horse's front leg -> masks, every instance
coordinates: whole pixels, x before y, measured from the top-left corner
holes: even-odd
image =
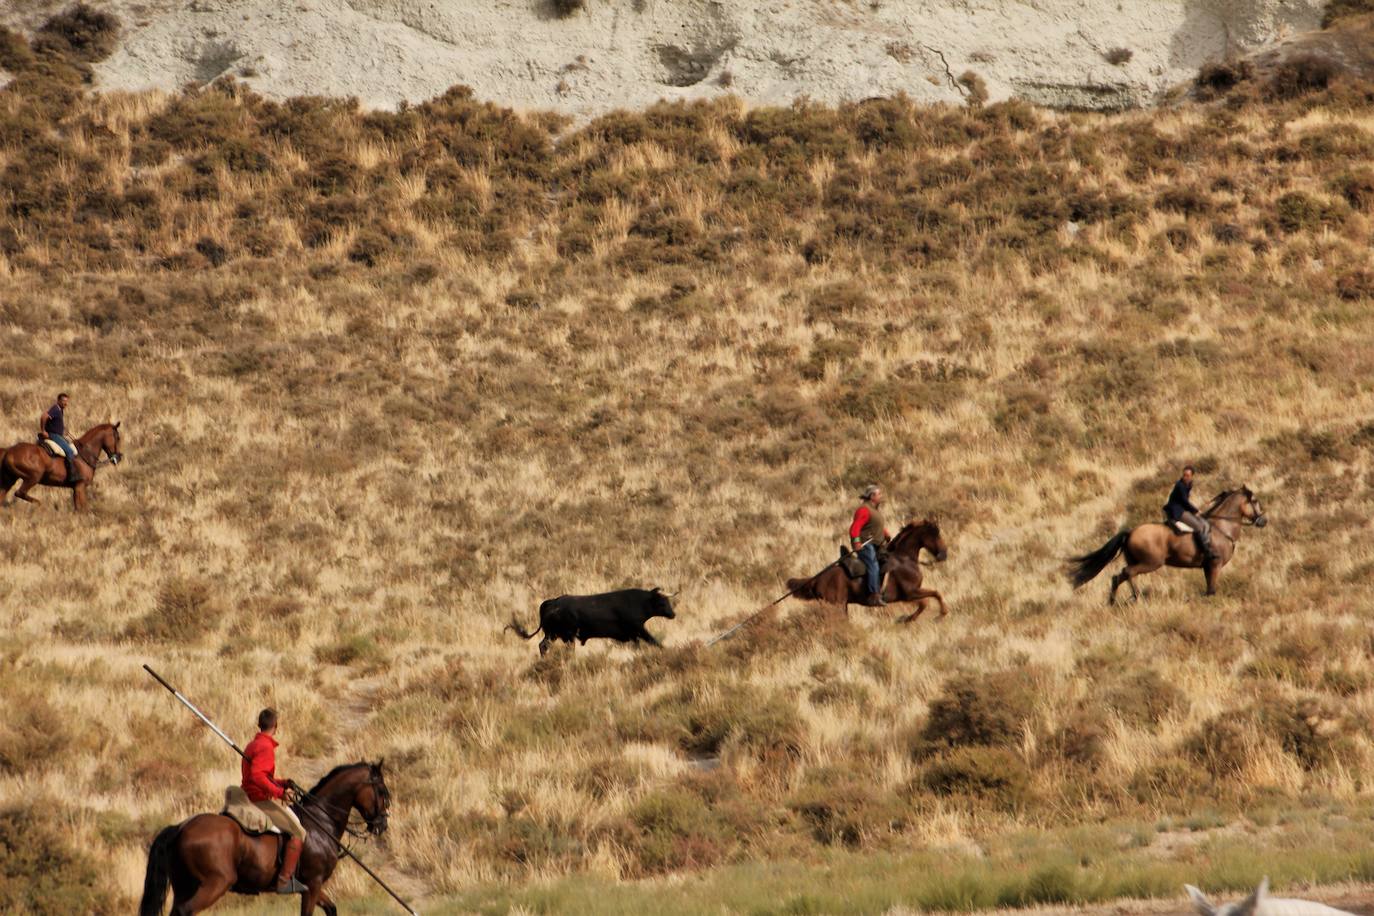
[[[88,504],[85,481],[73,486],[73,502],[75,511],[82,512],[86,511]]]
[[[1215,561],[1205,563],[1204,567],[1206,583],[1206,587],[1205,596],[1213,596],[1216,592],[1216,583],[1219,571],[1219,564]]]
[[[327,916],[337,916],[337,908],[334,902],[321,887],[319,891],[318,906],[326,912]]]
[[[311,916],[318,905],[323,907],[323,902],[327,899],[324,894],[322,885],[312,885],[308,886],[306,891],[300,895],[301,903],[301,916]],[[333,912],[333,906],[331,901],[325,912]]]

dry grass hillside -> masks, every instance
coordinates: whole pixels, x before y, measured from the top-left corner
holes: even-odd
[[[746,109],[729,101],[607,116],[581,129],[481,104],[462,91],[392,114],[314,98],[272,104],[228,82],[175,95],[88,95],[81,80],[103,46],[101,22],[75,16],[26,41],[0,34],[0,65],[17,76],[0,95],[0,435],[26,441],[56,389],[71,391],[76,426],[122,419],[126,464],[100,473],[92,513],[78,517],[58,490],[1,513],[0,912],[128,912],[155,827],[216,806],[237,764],[138,667],[149,661],[241,739],[264,703],[283,710],[284,771],[301,779],[358,756],[385,757],[397,805],[385,847],[364,850],[431,912],[872,912],[1177,896],[1185,879],[1214,890],[1374,878],[1372,804],[1374,417],[1374,88],[1298,58],[1267,77],[1211,73],[1200,103],[1114,117],[1054,114],[1017,103],[963,110],[890,100],[839,108]],[[780,592],[781,580],[830,561],[858,486],[882,481],[898,517],[939,513],[951,556],[928,574],[953,612],[897,628],[884,613],[856,609],[848,618],[791,603],[712,649],[698,643]],[[1194,572],[1152,576],[1140,604],[1107,608],[1105,578],[1071,594],[1058,565],[1126,525],[1154,519],[1181,462],[1198,464],[1201,495],[1247,483],[1263,498],[1272,524],[1246,533],[1214,599]],[[682,588],[661,652],[594,645],[545,657],[500,628],[513,612],[529,622],[541,597],[636,584]],[[351,911],[387,907],[347,865],[338,892]]]

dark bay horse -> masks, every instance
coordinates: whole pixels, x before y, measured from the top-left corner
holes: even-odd
[[[926,550],[939,562],[946,561],[948,553],[937,522],[929,518],[919,522],[909,521],[892,539],[888,546],[889,557],[883,588],[883,597],[890,604],[916,602],[915,611],[898,619],[899,623],[912,622],[924,611],[926,599],[935,599],[939,604],[941,618],[948,613],[942,597],[937,591],[921,588],[923,575],[919,558],[921,550]],[[790,579],[786,583],[793,596],[802,600],[817,600],[847,608],[849,604],[863,604],[867,596],[867,588],[863,576],[853,580],[839,565],[832,565],[813,577]]]
[[[1163,565],[1186,568],[1202,568],[1205,564],[1193,534],[1179,534],[1163,523],[1147,523],[1133,529],[1120,531],[1095,552],[1070,559],[1066,575],[1075,589],[1092,580],[1119,554],[1123,554],[1126,564],[1122,571],[1112,577],[1108,604],[1115,604],[1116,589],[1123,583],[1130,584],[1133,601],[1140,595],[1132,578],[1157,570]],[[1220,493],[1201,514],[1212,524],[1212,543],[1215,559],[1205,567],[1206,595],[1215,595],[1218,573],[1234,556],[1242,526],[1264,527],[1268,522],[1258,499],[1248,487],[1242,487]]]
[[[162,916],[169,883],[173,891],[173,916],[186,916],[206,910],[227,892],[246,894],[272,893],[275,883],[280,835],[249,836],[229,817],[217,814],[198,814],[178,825],[168,826],[158,833],[150,849],[139,916]],[[304,802],[291,806],[308,832],[296,874],[308,890],[301,895],[301,915],[308,916],[318,907],[335,916],[336,906],[323,890],[340,858],[336,843],[345,832],[351,812],[356,809],[364,819],[368,832],[379,837],[386,831],[390,799],[380,763],[359,762],[335,767],[308,793]]]
[[[0,505],[5,502],[9,491],[16,481],[23,481],[13,496],[36,505],[42,504],[28,493],[36,485],[72,488],[75,509],[83,512],[87,507],[87,488],[93,479],[96,468],[103,464],[102,454],[108,456],[108,463],[115,466],[122,460],[120,422],[94,426],[72,443],[78,455],[75,465],[79,478],[73,483],[67,483],[65,459],[51,454],[44,446],[33,443],[19,443],[0,452]]]

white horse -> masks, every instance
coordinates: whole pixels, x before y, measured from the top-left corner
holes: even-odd
[[[1199,889],[1191,885],[1184,885],[1200,916],[1354,916],[1346,911],[1336,909],[1319,903],[1292,899],[1273,898],[1268,896],[1269,878],[1265,877],[1257,889],[1243,901],[1219,906],[1212,904]]]

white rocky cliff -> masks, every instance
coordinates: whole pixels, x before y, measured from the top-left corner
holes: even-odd
[[[106,89],[175,88],[231,74],[271,97],[305,94],[356,96],[371,107],[428,99],[455,84],[469,84],[479,97],[524,109],[553,109],[584,117],[621,107],[639,108],[660,99],[699,98],[732,92],[754,103],[784,104],[803,96],[825,103],[904,93],[918,100],[960,100],[966,90],[955,81],[968,70],[978,74],[994,99],[1015,96],[1062,108],[1119,108],[1150,104],[1210,61],[1252,52],[1319,25],[1324,0],[754,0],[583,0],[581,8],[560,16],[552,0],[91,0],[92,5],[113,11],[124,25],[120,48],[97,68],[99,84]],[[32,28],[64,3],[34,0],[0,5],[0,22]]]

